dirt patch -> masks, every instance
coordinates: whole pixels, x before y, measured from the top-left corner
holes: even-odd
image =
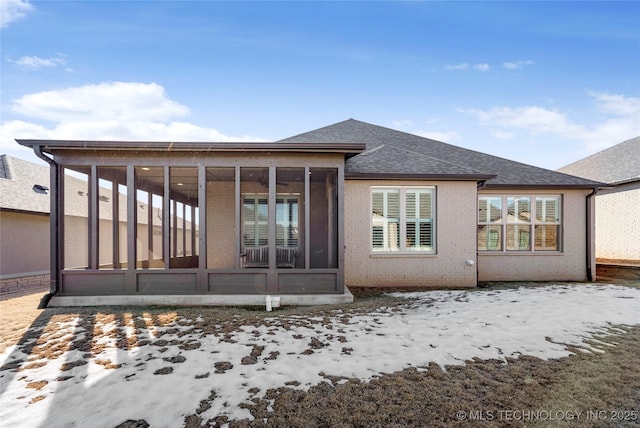
[[[576,355],[559,360],[545,361],[528,356],[502,361],[469,360],[465,366],[449,366],[445,371],[434,365],[381,375],[369,382],[326,375],[323,382],[303,392],[296,381],[286,382],[283,387],[266,391],[264,396],[258,397],[259,389],[251,388],[250,402],[242,405],[253,415],[254,420],[229,420],[223,416],[203,420],[215,397],[193,403],[192,414],[185,417],[184,424],[189,427],[218,426],[227,423],[232,427],[315,426],[500,426],[549,425],[549,418],[525,421],[505,412],[512,411],[636,411],[637,418],[616,422],[582,418],[564,421],[563,426],[640,426],[640,354],[640,327],[626,328],[627,333],[597,339],[617,346],[601,346],[607,352],[588,354],[576,349]],[[300,308],[279,308],[270,313],[236,308],[171,307],[135,308],[117,307],[36,309],[40,296],[27,296],[0,302],[0,350],[20,342],[28,360],[8,363],[3,369],[10,370],[43,364],[70,349],[80,350],[85,357],[114,370],[118,367],[103,355],[107,338],[118,349],[129,349],[149,343],[162,349],[172,345],[184,350],[201,348],[198,341],[184,337],[184,332],[197,330],[201,335],[215,335],[224,340],[233,341],[233,332],[251,325],[267,333],[276,328],[291,330],[328,324],[329,317],[338,321],[329,335],[307,341],[307,353],[317,352],[326,346],[326,341],[336,340],[344,344],[341,353],[349,356],[353,351],[343,334],[354,315],[369,313],[382,307],[390,314],[403,312],[395,298],[373,293],[366,297],[358,297],[353,305]],[[266,353],[261,346],[248,347],[242,364],[255,364],[262,359],[278,359],[279,352]],[[215,372],[196,375],[203,382],[215,381],[215,373],[223,373],[233,368],[231,361],[215,362]],[[149,340],[148,331],[177,321],[194,329],[166,329],[158,334],[158,339]],[[165,355],[167,363],[176,364],[185,362],[183,355]],[[157,375],[170,374],[174,368],[170,366],[155,371]],[[62,365],[69,371],[84,359]],[[65,333],[59,326],[64,325],[77,334]],[[146,421],[127,421],[127,423],[145,425]],[[60,376],[57,381],[70,380],[72,376]],[[45,387],[34,381],[32,388]],[[310,339],[303,335],[292,335],[300,339]],[[44,394],[31,400],[45,399]],[[295,317],[278,318],[280,314]]]
[[[49,383],[46,381],[38,381],[36,382],[31,382],[26,385],[26,388],[29,388],[34,389],[39,391],[40,390]]]
[[[44,293],[37,293],[28,295],[0,300],[0,352],[4,352],[8,347],[17,343],[30,327],[32,327],[34,322],[43,311],[37,308],[41,298]]]
[[[494,360],[470,360],[466,366],[448,366],[445,371],[433,363],[425,369],[411,368],[396,373],[383,375],[369,382],[352,379],[326,377],[328,381],[312,387],[307,391],[285,387],[269,390],[262,399],[253,399],[253,404],[245,405],[255,419],[223,421],[233,427],[386,426],[428,426],[432,427],[471,426],[495,427],[518,426],[547,426],[559,422],[551,419],[551,415],[573,415],[573,419],[562,420],[563,426],[578,427],[605,426],[639,426],[640,416],[640,351],[640,327],[633,327],[627,334],[600,338],[605,342],[618,344],[602,354],[580,352],[567,358],[547,361],[527,356],[505,362]],[[619,410],[629,412],[627,420],[612,421],[586,414],[595,409],[605,411],[608,416]],[[219,422],[214,419],[194,426],[220,426]]]
[[[154,374],[155,375],[167,375],[173,373],[173,367],[169,366],[162,368],[155,371]]]

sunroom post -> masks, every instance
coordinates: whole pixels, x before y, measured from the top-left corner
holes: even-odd
[[[240,269],[240,260],[241,238],[241,218],[240,220],[241,212],[241,187],[240,178],[241,178],[239,166],[235,166],[235,217],[235,224],[234,261],[234,265],[235,269]]]
[[[310,167],[306,166],[304,172],[304,204],[305,208],[304,215],[304,244],[304,263],[305,261],[304,269],[309,269],[310,267],[310,199]]]
[[[135,293],[137,289],[136,264],[137,255],[136,255],[137,225],[137,211],[135,177],[135,168],[130,163],[127,167],[126,183],[127,187],[127,267],[125,277],[126,278],[125,289],[126,293],[131,294]]]
[[[98,269],[99,265],[98,260],[99,236],[98,229],[98,219],[99,215],[98,208],[98,202],[99,198],[98,191],[98,187],[97,166],[93,163],[90,168],[89,183],[89,189],[88,222],[89,232],[88,230],[89,246],[88,269]]]
[[[344,284],[345,260],[344,255],[345,251],[344,244],[344,167],[338,167],[337,188],[337,205],[338,203],[337,212],[338,242],[337,249],[338,253],[337,280],[337,293],[344,293]]]
[[[154,244],[153,223],[154,219],[153,214],[153,194],[151,188],[147,193],[147,248],[148,254],[147,258],[149,267],[153,259],[154,249]],[[137,211],[137,205],[136,208]]]
[[[335,199],[338,195],[338,183],[332,183],[332,174],[327,174],[325,180],[325,195],[327,199],[327,223],[328,234],[327,238],[328,243],[327,248],[327,267],[332,267],[333,261],[335,260],[337,265],[338,258],[336,252],[337,243],[335,238],[337,230],[336,223],[337,219],[336,218],[338,208]],[[335,179],[338,180],[337,174]]]
[[[198,231],[199,231],[197,244],[199,249],[198,256],[198,273],[197,288],[199,293],[206,293],[208,290],[208,275],[206,271],[207,265],[207,259],[206,238],[207,234],[206,213],[207,200],[206,197],[206,168],[202,165],[198,165]],[[195,215],[192,215],[192,244],[195,250]],[[191,213],[195,212],[194,208]]]
[[[164,172],[163,208],[162,223],[163,253],[164,269],[169,269],[170,265],[170,246],[171,242],[170,235],[171,231],[170,222],[170,211],[171,213],[170,204],[170,187],[169,166],[164,165]]]
[[[172,213],[170,213],[172,221],[169,223],[173,225],[171,232],[171,241],[170,239],[172,249],[171,250],[171,254],[174,258],[178,257],[177,251],[178,247],[178,228],[179,230],[178,223],[177,200],[174,199],[170,201],[171,203],[171,209]],[[171,261],[171,259],[168,260]]]
[[[273,293],[277,292],[278,285],[276,269],[277,265],[276,240],[276,188],[277,184],[276,179],[276,167],[270,165],[269,170],[268,205],[268,267],[269,271],[267,275],[267,291]]]
[[[207,205],[206,190],[207,186],[206,171],[206,167],[201,164],[198,168],[198,208],[197,212],[198,220],[198,243],[196,244],[198,249],[199,260],[198,264],[200,269],[206,269],[207,265],[206,236],[206,210]],[[195,225],[192,223],[193,239],[195,242]]]
[[[120,269],[121,265],[120,266],[119,244],[120,240],[119,227],[119,212],[120,208],[119,199],[119,183],[115,178],[112,182],[112,191],[111,193],[112,205],[112,264],[114,269]]]
[[[196,217],[196,207],[192,205],[189,206],[190,212],[190,217],[191,221],[190,228],[190,255],[195,257],[196,253],[197,244],[195,241],[196,232],[195,234]],[[186,219],[185,221],[185,228],[186,226]],[[185,234],[186,236],[186,231]]]
[[[187,204],[183,202],[182,207],[182,256],[185,257],[186,255],[187,250],[186,245],[186,220]]]
[[[64,169],[56,163],[52,161],[50,165],[50,186],[51,190],[50,197],[50,255],[50,294],[55,294],[60,290],[62,283],[60,273],[63,268],[64,252],[64,213],[65,209],[64,202]]]

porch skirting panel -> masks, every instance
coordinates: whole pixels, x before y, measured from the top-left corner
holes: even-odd
[[[210,293],[223,294],[250,294],[254,293],[261,294],[266,294],[267,290],[267,272],[257,272],[255,273],[212,273],[208,274],[208,289]]]
[[[52,297],[48,305],[50,307],[99,306],[107,305],[120,306],[128,306],[132,305],[141,306],[165,305],[186,306],[224,306],[265,305],[265,295],[260,294],[198,295],[191,294],[187,295],[105,295],[83,296],[63,296],[57,295]],[[307,295],[273,294],[280,297],[281,306],[306,306],[332,304],[341,304],[352,303],[354,299],[350,291],[345,287],[343,294],[319,294]]]
[[[62,295],[85,295],[108,294],[125,294],[125,273],[113,273],[98,275],[91,273],[72,272],[63,274],[62,291]]]
[[[138,296],[157,295],[226,295],[311,294],[341,294],[342,290],[339,283],[339,274],[337,269],[296,270],[292,269],[280,269],[274,272],[267,269],[221,270],[200,270],[173,269],[169,270],[105,271],[90,271],[70,270],[62,272],[60,281],[62,286],[58,296],[83,296],[134,295]]]
[[[307,293],[311,294],[316,293],[337,293],[337,273],[316,273],[312,275],[305,273],[284,273],[278,275],[278,288],[280,292],[287,293]]]
[[[138,292],[145,294],[172,294],[195,293],[197,289],[197,273],[157,273],[137,274]]]

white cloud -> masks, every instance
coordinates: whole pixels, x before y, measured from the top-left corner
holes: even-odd
[[[487,71],[491,68],[489,64],[485,63],[470,64],[468,63],[459,63],[461,64],[448,65],[447,64],[446,69],[451,70],[455,70],[460,71],[464,70],[473,69],[477,71]]]
[[[9,62],[14,63],[24,68],[31,70],[37,70],[44,67],[51,67],[66,66],[66,61],[60,56],[49,58],[42,58],[35,56],[24,56],[16,60],[8,59]]]
[[[488,110],[470,109],[458,109],[458,111],[469,114],[479,120],[481,124],[492,128],[493,135],[497,137],[504,136],[511,138],[515,137],[514,131],[520,130],[531,135],[546,135],[564,140],[577,141],[583,148],[583,153],[586,155],[640,135],[640,98],[622,95],[596,92],[589,92],[588,95],[593,98],[595,108],[600,116],[600,121],[589,124],[574,123],[566,114],[560,111],[537,106],[513,107],[496,107]]]
[[[2,0],[0,3],[0,28],[6,28],[9,24],[22,18],[29,12],[35,10],[34,6],[25,0]]]
[[[534,134],[549,133],[574,133],[579,130],[567,120],[566,115],[557,111],[535,106],[513,108],[509,107],[497,107],[486,111],[471,109],[463,111],[479,119],[483,124],[497,126],[505,128],[516,128],[526,130]]]
[[[467,63],[460,63],[462,64],[448,65],[445,67],[449,70],[465,70],[469,68],[469,64]]]
[[[532,65],[535,63],[531,60],[520,60],[522,61],[517,61],[507,62],[503,63],[503,68],[511,70],[520,69],[527,65]]]
[[[589,91],[588,95],[592,96],[595,100],[597,105],[601,111],[622,116],[635,116],[640,122],[640,98],[634,97],[626,97],[620,94],[612,94]]]
[[[213,141],[217,142],[238,141],[257,141],[253,137],[235,137],[224,135],[215,129],[202,127],[186,122],[171,122],[167,123],[142,121],[123,122],[114,120],[108,121],[77,121],[61,123],[50,131],[58,139],[77,139],[83,134],[82,139],[105,140],[169,141]]]
[[[24,148],[16,143],[15,139],[128,140],[167,141],[265,141],[251,136],[228,136],[213,128],[204,127],[172,118],[188,116],[189,108],[168,98],[163,87],[155,83],[117,82],[91,85],[25,95],[14,101],[13,110],[34,120],[33,121],[15,120],[0,123],[0,152],[19,157],[26,158]],[[34,121],[42,120],[54,122],[50,125],[43,125]]]
[[[113,82],[28,94],[14,101],[12,111],[33,118],[57,122],[96,121],[106,121],[115,120],[124,122],[139,121],[163,121],[173,117],[180,117],[188,115],[189,111],[187,107],[167,98],[164,88],[156,83],[149,84],[133,82]]]
[[[21,152],[29,152],[31,149],[18,145],[14,140],[18,138],[47,139],[52,138],[53,134],[43,126],[27,122],[16,120],[0,124],[0,154],[9,154],[15,156]]]

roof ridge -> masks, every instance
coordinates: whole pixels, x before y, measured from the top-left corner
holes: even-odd
[[[385,144],[381,144],[381,145],[375,147],[369,150],[367,150],[359,154],[358,156],[363,156],[368,155],[375,152],[380,149],[386,146]]]

